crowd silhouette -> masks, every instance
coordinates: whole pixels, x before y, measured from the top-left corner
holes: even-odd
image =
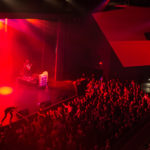
[[[147,94],[142,91],[140,85],[131,80],[131,82],[127,81],[121,82],[117,79],[113,79],[108,81],[104,81],[103,79],[97,80],[93,77],[92,79],[86,78],[86,88],[84,94],[77,97],[70,101],[64,102],[46,111],[40,111],[35,115],[31,117],[26,120],[19,121],[17,124],[8,126],[0,129],[0,149],[3,150],[11,149],[20,150],[34,149],[39,150],[110,150],[113,143],[127,131],[133,127],[144,117],[145,113],[149,111],[150,107],[150,100]]]

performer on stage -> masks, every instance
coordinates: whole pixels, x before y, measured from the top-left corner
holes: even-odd
[[[32,65],[28,59],[26,59],[24,65],[23,75],[26,76],[31,76],[31,71]]]

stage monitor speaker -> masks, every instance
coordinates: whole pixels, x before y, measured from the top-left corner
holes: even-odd
[[[146,32],[144,33],[146,40],[150,40],[150,32]]]

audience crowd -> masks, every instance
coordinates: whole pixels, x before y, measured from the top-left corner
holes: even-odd
[[[4,127],[0,129],[0,150],[7,150],[11,149],[18,150],[28,150],[32,149],[39,150],[110,150],[113,143],[117,141],[123,134],[136,125],[145,114],[150,108],[150,100],[148,96],[141,90],[140,85],[136,84],[134,81],[130,82],[121,82],[115,79],[107,81],[102,80],[104,79],[97,80],[93,77],[92,79],[85,78],[86,82],[86,88],[84,94],[77,97],[72,100],[53,107],[49,111],[44,111],[40,110],[36,115],[25,120],[21,121],[14,125],[12,123],[10,126]]]

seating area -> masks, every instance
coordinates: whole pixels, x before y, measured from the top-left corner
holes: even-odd
[[[16,123],[10,125],[5,127],[0,127],[0,149],[3,150],[11,149],[20,150],[34,149],[39,150],[78,150],[110,150],[120,137],[137,125],[140,121],[150,109],[150,97],[141,90],[140,85],[132,81],[128,81],[122,82],[118,79],[114,79],[107,81],[103,80],[103,78],[97,81],[94,77],[90,78],[85,78],[87,85],[85,90],[85,94],[76,97],[68,101],[64,101],[45,110],[41,109],[35,114],[29,117],[24,118]]]

